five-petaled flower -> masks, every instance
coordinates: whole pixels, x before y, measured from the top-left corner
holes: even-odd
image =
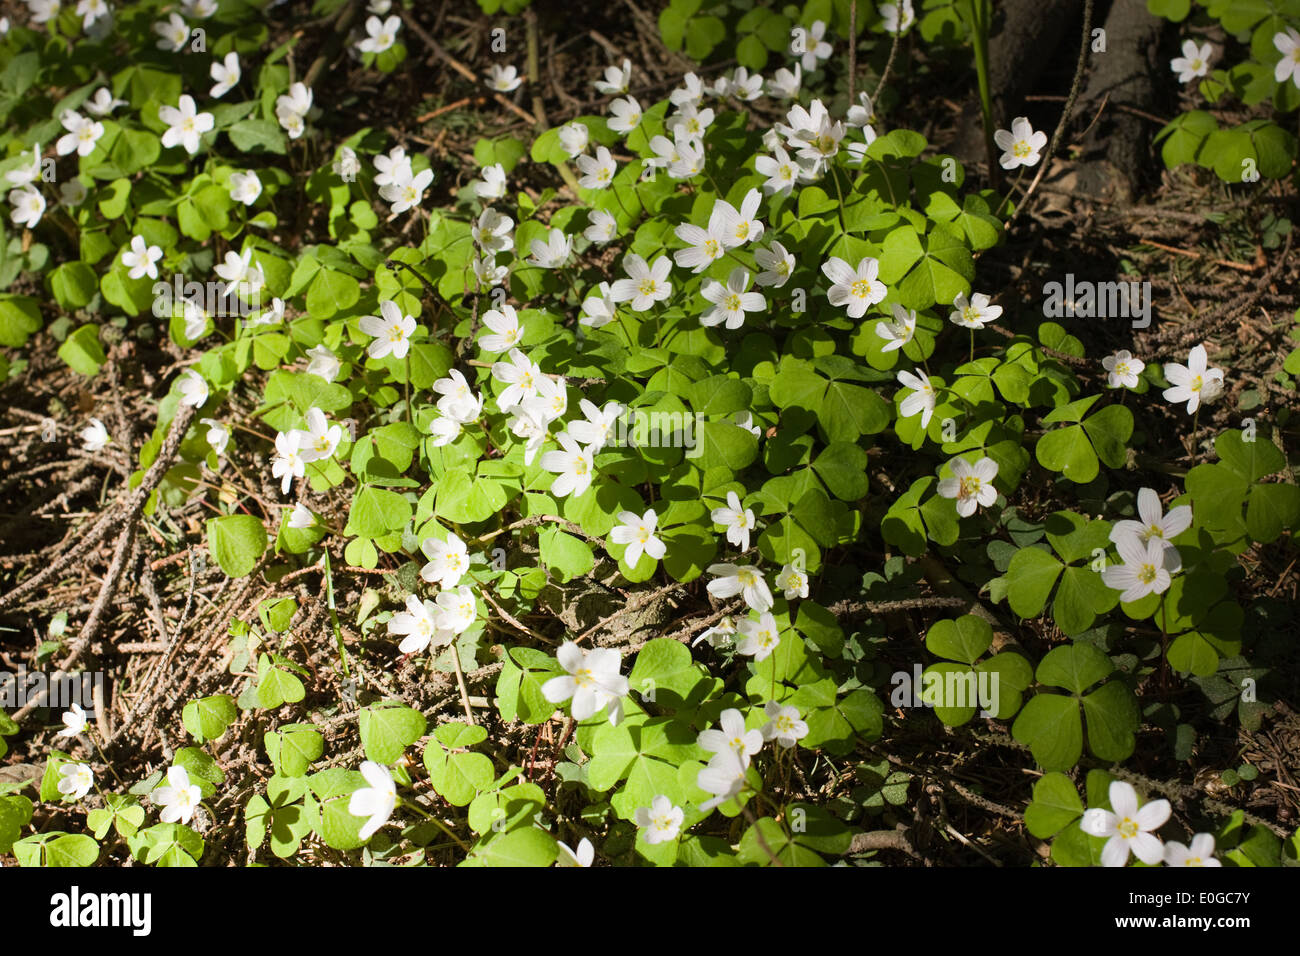
[[[545,681],[540,690],[547,701],[558,704],[571,698],[570,713],[575,720],[585,720],[601,710],[607,708],[610,723],[615,725],[622,719],[622,698],[630,692],[627,678],[619,674],[621,659],[618,651],[611,648],[599,648],[584,650],[571,641],[565,641],[557,651],[556,658],[567,674]]]
[[[396,789],[390,772],[386,767],[368,759],[361,764],[360,771],[365,780],[371,786],[354,791],[349,800],[348,811],[352,816],[364,816],[369,818],[359,831],[358,835],[361,840],[367,840],[386,824],[396,805],[397,799]]]
[[[375,337],[367,349],[370,358],[381,359],[391,354],[396,359],[404,359],[410,349],[410,339],[416,328],[416,321],[412,316],[404,315],[398,305],[389,299],[380,303],[380,316],[367,315],[360,318],[359,327],[363,333]]]
[[[1211,401],[1222,393],[1224,374],[1221,368],[1208,367],[1208,357],[1204,345],[1199,344],[1191,349],[1187,366],[1176,363],[1167,363],[1164,367],[1165,378],[1171,383],[1171,387],[1163,391],[1162,395],[1165,400],[1175,404],[1186,402],[1187,414],[1195,414],[1201,403]]]
[[[1132,785],[1122,781],[1112,781],[1109,788],[1110,811],[1100,808],[1087,809],[1080,823],[1080,828],[1089,835],[1109,838],[1102,851],[1101,858],[1104,867],[1117,867],[1125,865],[1131,852],[1147,865],[1155,865],[1163,860],[1164,846],[1154,832],[1170,818],[1172,808],[1168,800],[1162,799],[1150,802],[1140,808],[1137,794]]]
[[[151,802],[161,808],[160,818],[163,823],[177,823],[188,824],[201,800],[201,791],[199,786],[191,784],[188,772],[183,766],[174,766],[169,769],[167,776],[167,786],[157,787],[150,795]]]
[[[1026,116],[1013,119],[1011,131],[1000,129],[995,132],[994,137],[997,146],[1004,151],[999,164],[1006,170],[1036,165],[1041,160],[1041,151],[1047,146],[1047,135],[1041,131],[1034,131]]]
[[[937,485],[938,496],[956,499],[956,509],[959,517],[969,517],[980,507],[989,507],[997,500],[997,491],[992,483],[998,472],[998,464],[992,458],[982,457],[972,466],[965,458],[958,457],[949,462],[954,477],[942,479]]]
[[[685,811],[673,804],[670,798],[664,795],[658,795],[653,798],[650,808],[636,808],[635,821],[647,843],[652,845],[675,839],[679,834]]]
[[[641,517],[630,511],[620,511],[617,517],[620,523],[611,530],[610,536],[613,543],[627,546],[623,560],[631,568],[637,565],[643,553],[655,560],[661,560],[666,552],[666,544],[655,534],[658,517],[654,509],[650,507]]]

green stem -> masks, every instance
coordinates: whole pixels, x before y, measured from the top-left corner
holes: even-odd
[[[410,810],[432,823],[464,851],[469,852],[469,846],[444,824],[414,802],[398,797],[398,805]]]

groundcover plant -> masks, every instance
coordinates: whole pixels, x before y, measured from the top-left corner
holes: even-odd
[[[1291,236],[1300,91],[1300,1],[1063,3],[1046,56],[1017,66],[1025,3],[848,0],[406,4],[389,0],[29,0],[0,5],[0,169],[8,202],[0,231],[1,518],[0,861],[21,866],[666,865],[1282,866],[1297,863],[1300,755],[1295,614],[1300,500],[1293,463],[1300,327]],[[1133,167],[1093,163],[1088,138],[1110,121],[1141,124]],[[1088,81],[1136,50],[1161,69],[1098,100]]]

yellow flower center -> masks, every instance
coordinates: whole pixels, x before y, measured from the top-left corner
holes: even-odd
[[[859,298],[865,298],[870,294],[871,288],[871,284],[867,280],[859,279],[852,284],[851,289],[851,294]]]
[[[1151,564],[1143,564],[1137,573],[1138,580],[1144,584],[1149,584],[1155,581],[1157,577],[1157,570],[1155,566]]]
[[[1138,835],[1139,829],[1137,823],[1130,818],[1126,817],[1117,824],[1117,833],[1124,839],[1131,839]]]
[[[1032,150],[1026,140],[1019,140],[1013,145],[1012,152],[1014,156],[1021,159],[1026,158],[1031,154]]]
[[[973,497],[977,495],[982,485],[981,479],[973,475],[964,477],[960,481],[960,488],[959,493],[960,497],[965,498]]]

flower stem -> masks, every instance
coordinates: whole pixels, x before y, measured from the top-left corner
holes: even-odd
[[[434,825],[457,844],[464,852],[469,852],[469,846],[444,824],[413,801],[398,797],[398,804],[412,811]]]

